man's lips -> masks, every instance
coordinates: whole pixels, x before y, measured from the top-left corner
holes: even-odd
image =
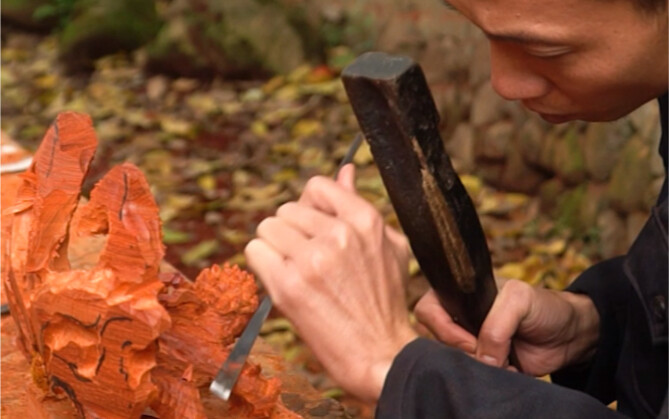
[[[543,109],[541,109],[542,107],[534,104],[527,100],[523,100],[521,101],[523,105],[523,106],[533,112],[544,115],[554,115],[554,113],[548,112]]]
[[[569,121],[575,119],[573,115],[567,114],[561,114],[549,112],[544,111],[526,101],[522,101],[523,105],[529,110],[538,114],[545,120],[552,123],[559,123]]]
[[[557,123],[561,123],[569,121],[576,119],[576,118],[566,115],[547,114],[539,113],[542,119],[546,120],[548,122],[556,124]]]

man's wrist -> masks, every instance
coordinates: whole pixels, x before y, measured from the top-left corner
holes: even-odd
[[[370,365],[369,374],[370,379],[369,394],[369,399],[377,401],[380,396],[384,386],[385,382],[395,358],[404,348],[407,345],[417,338],[419,336],[412,330],[409,332],[403,333],[401,337],[396,341],[394,345],[388,345],[392,348],[383,356],[380,356],[377,360]]]

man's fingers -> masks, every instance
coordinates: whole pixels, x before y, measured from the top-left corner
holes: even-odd
[[[260,239],[252,239],[247,245],[244,250],[246,261],[250,269],[255,273],[268,289],[271,295],[272,293],[273,284],[271,280],[273,272],[277,272],[281,268],[284,263],[283,256],[278,253],[272,246]]]
[[[478,338],[478,345],[476,349],[476,358],[487,364],[500,367],[505,365],[510,352],[511,342],[522,321],[529,313],[531,301],[532,289],[528,284],[515,280],[510,280],[504,286],[495,300],[481,328]]]
[[[305,186],[303,192],[298,201],[299,204],[312,207],[326,213],[350,222],[355,225],[364,223],[367,218],[378,212],[372,205],[356,193],[352,181],[352,165],[348,165],[343,168],[338,181],[322,176],[317,176],[310,179]]]
[[[326,206],[321,205],[320,199],[327,198],[327,201],[339,199],[344,195],[350,193],[339,185],[333,179],[322,176],[314,176],[308,180],[297,202],[302,205],[309,206],[325,211],[327,206],[330,210],[328,213],[334,215],[333,205],[328,203]]]
[[[274,248],[281,256],[292,256],[297,252],[302,251],[308,243],[308,239],[303,232],[295,228],[284,220],[278,217],[269,217],[264,220],[258,225],[256,233],[258,237]]]
[[[329,230],[336,219],[329,215],[311,207],[294,202],[290,202],[283,205],[277,210],[276,217],[284,221],[294,228],[302,232],[307,237],[311,238]]]
[[[474,353],[476,346],[476,339],[464,329],[455,323],[441,305],[434,290],[430,289],[419,301],[414,310],[417,320],[424,325],[441,341],[452,347],[456,347],[468,353]]]
[[[254,272],[265,287],[277,306],[282,308],[286,299],[286,295],[295,288],[291,283],[297,277],[297,273],[294,264],[288,261],[264,240],[256,238],[250,241],[245,248],[244,252],[247,263],[250,269]]]

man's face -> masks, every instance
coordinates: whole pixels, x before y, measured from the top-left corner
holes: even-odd
[[[510,100],[520,100],[527,108],[538,113],[547,121],[557,123],[573,120],[606,121],[619,118],[667,90],[667,61],[668,57],[667,12],[644,12],[636,9],[630,0],[453,0],[448,2],[485,32],[490,42],[491,79],[494,89],[503,97]]]

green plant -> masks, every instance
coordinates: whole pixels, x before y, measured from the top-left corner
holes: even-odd
[[[62,29],[71,20],[74,13],[76,4],[80,0],[49,0],[47,3],[40,6],[34,11],[33,17],[36,21],[40,21],[53,18],[58,20],[58,27]]]

